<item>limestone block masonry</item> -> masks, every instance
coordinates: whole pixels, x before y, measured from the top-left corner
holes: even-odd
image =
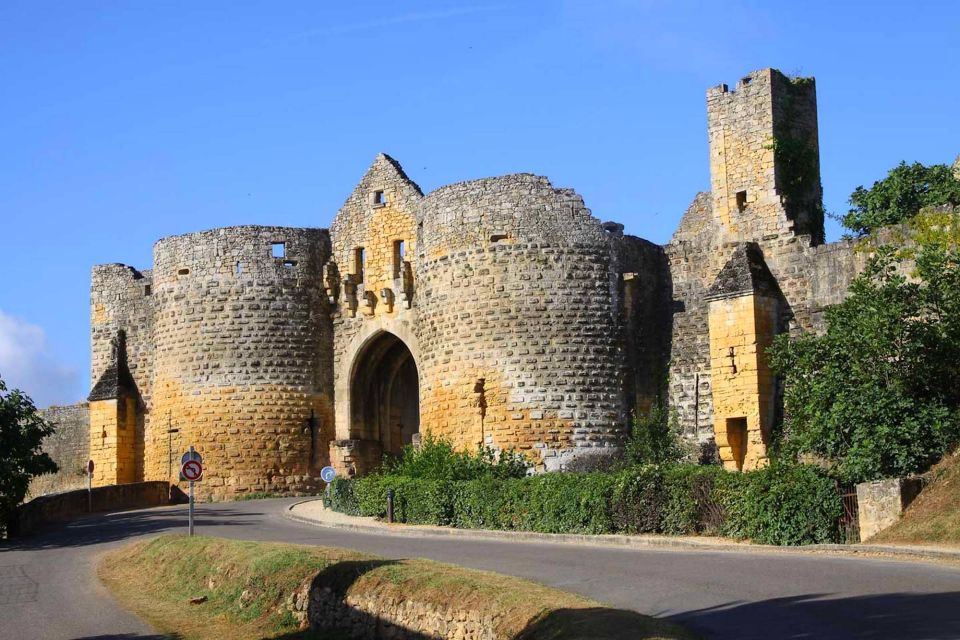
[[[105,467],[98,483],[177,479],[179,454],[191,443],[203,454],[208,468],[201,495],[219,499],[252,492],[304,493],[319,488],[318,470],[329,462],[345,474],[366,473],[424,433],[447,437],[459,447],[523,451],[540,470],[565,469],[575,461],[615,455],[629,433],[631,420],[662,397],[677,411],[687,437],[705,443],[715,440],[727,467],[749,469],[765,461],[766,434],[782,413],[778,387],[763,352],[778,332],[818,330],[823,307],[840,301],[864,261],[848,243],[823,244],[815,81],[764,69],[706,92],[711,191],[697,195],[669,244],[662,247],[623,233],[623,225],[596,219],[575,190],[553,186],[546,177],[519,174],[455,183],[425,194],[390,156],[379,154],[326,229],[247,226],[212,230],[162,239],[155,245],[152,270],[113,264],[94,267],[91,286],[92,366],[90,449]]]

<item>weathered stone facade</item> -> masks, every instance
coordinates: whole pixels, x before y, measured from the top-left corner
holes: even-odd
[[[824,245],[814,80],[792,79],[769,69],[749,74],[731,91],[724,84],[707,92],[711,192],[697,195],[669,244],[662,247],[626,234],[617,223],[600,223],[573,190],[554,187],[545,177],[519,174],[446,185],[426,195],[389,156],[379,155],[326,230],[239,226],[164,239],[156,243],[152,272],[113,264],[94,267],[91,298],[93,395],[91,449],[107,468],[125,469],[104,482],[149,479],[175,479],[179,454],[191,443],[205,456],[208,472],[202,489],[214,498],[252,491],[309,492],[321,466],[330,463],[347,473],[365,472],[423,432],[446,437],[462,447],[515,448],[528,453],[541,469],[558,469],[580,456],[610,455],[621,447],[631,417],[665,395],[691,439],[716,441],[726,466],[747,469],[764,463],[767,437],[781,410],[778,389],[763,352],[779,332],[818,329],[823,307],[840,301],[865,260],[846,242]]]

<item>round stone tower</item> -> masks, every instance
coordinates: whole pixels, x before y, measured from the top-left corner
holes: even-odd
[[[145,437],[144,466],[146,479],[177,479],[181,452],[192,444],[205,458],[205,479],[198,487],[203,496],[219,498],[252,492],[298,492],[314,489],[318,469],[327,462],[327,442],[332,436],[332,360],[328,302],[323,290],[322,267],[331,250],[326,230],[276,227],[241,226],[165,238],[154,245],[153,294],[155,298],[154,342],[155,352],[151,413]]]
[[[625,424],[622,390],[623,379],[609,238],[574,190],[555,189],[545,177],[521,174],[447,185],[424,197],[418,211],[416,271],[421,412],[421,431],[448,437],[461,446],[485,445],[526,450],[547,469],[558,468],[579,456],[609,453],[622,442]]]

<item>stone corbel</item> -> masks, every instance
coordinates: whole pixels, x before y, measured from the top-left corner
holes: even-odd
[[[388,288],[382,288],[380,291],[380,297],[381,301],[386,307],[387,312],[391,312],[393,310],[394,300],[394,294],[392,289]]]
[[[355,317],[358,306],[357,286],[348,275],[344,283],[343,291],[344,301],[347,311],[349,317]]]
[[[375,308],[377,303],[377,296],[371,291],[366,291],[364,294],[364,313],[370,316],[374,315]]]
[[[325,289],[329,301],[332,306],[336,306],[339,297],[340,279],[336,263],[330,261],[325,266],[325,271],[324,275]]]

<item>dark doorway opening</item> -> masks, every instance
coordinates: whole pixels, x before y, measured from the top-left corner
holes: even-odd
[[[351,438],[378,441],[384,453],[399,454],[404,446],[411,443],[414,435],[419,432],[419,388],[418,373],[413,355],[404,343],[395,335],[384,332],[369,342],[358,355],[352,373],[350,387],[351,411]]]

